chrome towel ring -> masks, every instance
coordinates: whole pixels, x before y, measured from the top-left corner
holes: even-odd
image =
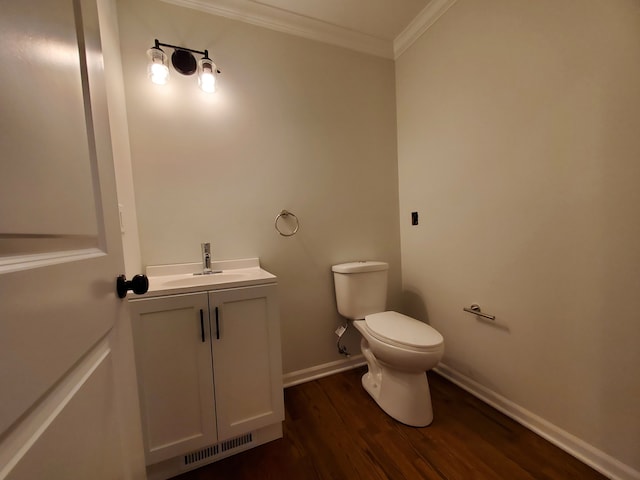
[[[275,222],[274,225],[277,232],[282,236],[289,237],[295,235],[299,229],[299,221],[296,215],[286,210],[282,210],[275,218]],[[290,233],[284,233],[279,226],[279,220],[282,218],[286,219],[288,217],[293,217],[295,222],[295,226]]]

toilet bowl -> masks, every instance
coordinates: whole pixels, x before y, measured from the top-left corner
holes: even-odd
[[[363,320],[353,320],[353,324],[362,335],[361,350],[368,364],[368,372],[363,375],[361,384],[382,409],[393,418],[408,425],[420,427],[429,425],[434,420],[426,372],[435,366],[442,357],[444,350],[443,338],[437,331],[428,325],[394,311],[388,311],[369,315]]]
[[[361,349],[369,370],[362,376],[362,385],[379,406],[394,419],[411,426],[421,427],[429,425],[434,419],[426,371],[434,367],[442,357],[444,350],[443,336],[430,326],[420,321],[394,311],[385,311],[388,263],[367,261],[342,264],[333,266],[336,300],[339,313],[348,319],[362,335]]]

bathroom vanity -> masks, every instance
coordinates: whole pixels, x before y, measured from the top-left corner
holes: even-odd
[[[149,287],[147,294],[129,300],[130,305],[148,479],[164,479],[281,437],[284,415],[279,320],[276,277],[260,268],[258,258],[234,261],[214,262],[214,274],[198,275],[202,268],[201,264],[189,264],[148,267]]]

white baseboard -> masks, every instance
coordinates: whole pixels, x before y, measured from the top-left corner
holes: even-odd
[[[621,462],[591,445],[527,410],[460,373],[444,364],[441,363],[433,370],[478,398],[539,435],[581,461],[613,480],[640,480],[640,472]]]
[[[288,373],[283,375],[283,383],[285,388],[293,386],[320,378],[344,371],[359,367],[367,363],[361,353],[343,359]]]

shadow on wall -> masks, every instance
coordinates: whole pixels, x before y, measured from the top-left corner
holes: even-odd
[[[402,313],[409,316],[426,323],[430,325],[427,309],[423,298],[420,293],[409,290],[403,290],[401,296]]]
[[[445,337],[445,355],[441,361],[447,369],[452,369],[474,381],[486,386],[494,391],[502,395],[502,392],[496,384],[492,382],[472,365],[447,357],[446,352],[447,339]],[[402,313],[421,321],[430,324],[429,316],[425,302],[422,296],[419,292],[408,290],[403,290],[401,295],[403,309]],[[508,331],[508,327],[501,325],[497,325],[493,322],[476,316],[476,321],[482,322],[489,326]]]

